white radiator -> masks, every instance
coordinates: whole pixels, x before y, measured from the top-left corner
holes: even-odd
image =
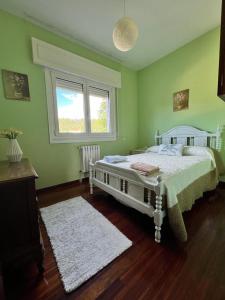
[[[86,146],[82,146],[78,149],[80,149],[80,153],[81,171],[83,173],[85,173],[89,171],[89,162],[91,161],[94,163],[98,160],[100,159],[100,146],[98,145],[90,145]]]

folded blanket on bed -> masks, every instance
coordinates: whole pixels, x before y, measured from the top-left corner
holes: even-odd
[[[111,163],[117,163],[127,161],[127,157],[125,156],[115,155],[111,155],[113,156],[105,156],[104,159],[106,162]]]
[[[159,171],[159,167],[155,166],[153,166],[149,164],[138,162],[136,163],[134,163],[130,165],[131,168],[136,170],[140,172],[141,174],[142,175],[147,176],[154,172]]]

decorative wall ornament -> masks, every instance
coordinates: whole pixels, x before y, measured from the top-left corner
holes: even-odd
[[[4,88],[5,96],[8,99],[19,100],[26,101],[30,101],[30,94],[29,89],[28,76],[27,75],[15,72],[14,71],[2,70],[2,75]]]
[[[179,91],[173,94],[173,110],[174,112],[184,110],[189,108],[189,89],[184,90],[180,91]]]

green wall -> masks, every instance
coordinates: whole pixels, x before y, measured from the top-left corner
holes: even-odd
[[[40,188],[74,180],[79,178],[79,161],[78,144],[49,144],[46,95],[45,90],[44,71],[42,67],[32,63],[31,37],[35,37],[121,72],[122,76],[122,88],[118,90],[117,108],[118,112],[118,139],[114,142],[101,142],[102,154],[127,153],[132,149],[138,146],[150,145],[154,143],[154,135],[157,128],[162,132],[179,124],[189,124],[206,130],[215,131],[218,124],[225,125],[225,103],[216,96],[219,53],[219,28],[212,31],[197,39],[144,69],[138,72],[132,71],[109,59],[70,41],[19,18],[4,12],[0,10],[0,35],[1,39],[0,52],[0,69],[6,69],[28,74],[31,94],[31,102],[14,101],[5,99],[1,77],[0,81],[0,128],[15,127],[24,130],[24,135],[18,138],[25,157],[29,157],[40,176],[36,185]],[[190,88],[189,110],[173,112],[172,96],[175,91]],[[0,159],[4,159],[8,140],[0,139]],[[219,157],[225,161],[224,145]]]
[[[101,142],[102,150],[102,156],[106,153],[127,153],[132,149],[136,147],[138,139],[137,132],[138,113],[137,104],[137,73],[124,67],[119,64],[61,37],[60,37],[26,21],[4,12],[0,10],[0,35],[1,39],[0,50],[0,69],[12,70],[23,73],[28,74],[31,97],[31,102],[14,101],[5,99],[3,89],[1,77],[0,80],[0,128],[16,127],[20,129],[25,133],[18,140],[24,153],[24,157],[29,157],[40,177],[37,183],[38,188],[54,185],[79,178],[79,161],[78,144],[49,144],[47,108],[44,75],[44,71],[42,67],[32,63],[31,37],[35,37],[42,40],[92,60],[96,62],[116,70],[121,71],[122,77],[122,87],[118,92],[117,106],[118,114],[118,139],[114,142]],[[5,154],[8,140],[0,139],[0,159],[5,159]]]
[[[204,130],[215,131],[218,124],[225,125],[225,104],[217,95],[218,68],[219,56],[219,27],[204,35],[172,53],[142,70],[138,72],[138,91],[139,113],[139,142],[140,146],[149,145],[153,144],[155,131],[158,129],[162,132],[167,130],[177,125],[192,125]],[[173,93],[184,89],[190,89],[189,109],[177,112],[173,112]],[[225,162],[225,151],[224,146],[220,156]]]

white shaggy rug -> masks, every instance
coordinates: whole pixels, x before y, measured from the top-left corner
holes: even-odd
[[[100,213],[81,197],[77,197],[41,209],[41,214],[48,233],[61,277],[66,292],[71,292],[99,271],[132,245],[132,242],[126,237]]]

